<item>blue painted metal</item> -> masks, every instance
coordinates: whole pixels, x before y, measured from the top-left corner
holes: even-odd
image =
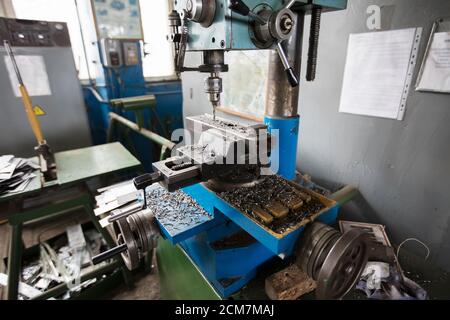
[[[228,221],[204,232],[181,243],[182,247],[195,263],[220,295],[225,298],[231,295],[237,291],[250,281],[256,275],[257,267],[274,256],[274,254],[260,243],[256,241],[247,246],[221,249],[213,246],[213,242],[241,231],[240,227],[228,220]],[[215,211],[215,218],[223,219],[223,215],[218,211]]]
[[[183,191],[195,199],[197,203],[207,211],[213,218],[202,223],[193,225],[191,230],[186,229],[176,234],[170,234],[162,223],[158,221],[165,237],[173,244],[179,244],[193,261],[202,273],[223,299],[236,292],[251,280],[255,276],[259,266],[270,259],[281,254],[288,256],[292,255],[298,238],[304,228],[300,228],[282,236],[271,232],[230,205],[201,184],[197,184],[183,189]],[[256,241],[246,246],[221,249],[212,245],[215,241],[225,238],[242,231],[249,233]],[[337,204],[321,215],[318,220],[327,223],[334,223],[337,217],[338,209]]]
[[[183,128],[182,111],[182,95],[181,82],[177,81],[154,83],[147,83],[143,75],[142,64],[134,66],[125,66],[113,69],[109,68],[103,68],[104,72],[104,76],[99,77],[98,82],[102,84],[94,87],[106,102],[112,99],[154,94],[157,100],[157,105],[154,113],[150,110],[144,110],[145,126],[155,132],[170,139],[172,132],[179,128]],[[101,144],[106,143],[108,124],[108,113],[113,111],[132,121],[136,121],[135,116],[133,112],[124,112],[117,110],[112,110],[108,104],[97,100],[86,85],[83,89],[85,101],[88,109],[88,113],[92,137],[94,144]],[[153,170],[151,164],[159,159],[159,150],[149,141],[137,133],[129,132],[130,136],[137,154],[135,154],[149,172]],[[128,141],[120,141],[130,148]]]
[[[274,170],[275,172],[289,180],[293,180],[295,177],[297,153],[298,139],[299,128],[300,120],[299,116],[288,118],[278,118],[265,116],[264,123],[268,126],[268,130],[272,135],[275,140],[274,147],[271,157],[272,168],[278,168],[278,171]]]
[[[272,233],[249,217],[244,214],[217,196],[211,191],[200,184],[192,186],[182,190],[192,197],[206,210],[212,214],[217,210],[241,228],[251,235],[267,248],[277,255],[281,254],[290,255],[293,251],[293,246],[301,232],[304,228],[300,228],[283,235]],[[338,207],[335,206],[325,212],[321,215],[321,219],[332,221],[337,219]]]
[[[188,51],[212,50],[251,50],[257,48],[251,39],[248,21],[249,19],[233,12],[229,8],[229,4],[230,0],[216,0],[216,14],[212,25],[206,29],[197,23],[188,22],[189,30],[189,41],[187,45]],[[347,0],[302,0],[297,2],[299,10],[309,10],[313,4],[321,6],[328,10],[334,10],[345,9],[347,5]],[[245,2],[248,7],[256,13],[263,8],[278,10],[282,8],[286,2],[278,0],[246,0]],[[185,1],[180,1],[172,0],[175,10],[181,13],[185,5]]]

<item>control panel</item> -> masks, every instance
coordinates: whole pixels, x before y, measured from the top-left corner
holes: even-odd
[[[102,60],[103,66],[109,68],[117,68],[123,66],[131,66],[140,64],[139,44],[139,40],[107,39],[100,39],[100,49]]]
[[[8,40],[12,47],[71,47],[70,37],[66,23],[16,19],[0,18],[0,43],[3,43],[4,40]]]
[[[120,40],[114,39],[100,39],[100,50],[101,54],[102,62],[105,67],[113,68],[122,67],[123,63],[122,49]]]

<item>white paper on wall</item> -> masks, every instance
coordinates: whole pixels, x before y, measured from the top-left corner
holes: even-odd
[[[416,89],[418,90],[450,93],[450,32],[440,32],[434,34],[430,49],[428,53],[420,80]]]
[[[398,30],[355,34],[351,34],[349,39],[347,57],[339,112],[402,120],[405,113],[406,103],[417,58],[417,53],[423,28],[411,28]]]
[[[51,95],[51,92],[48,75],[46,68],[44,59],[42,56],[32,55],[17,55],[15,57],[21,76],[30,96],[44,96]],[[14,93],[16,97],[21,97],[21,95],[18,87],[19,83],[11,61],[9,56],[5,56],[4,59],[9,76],[11,85]]]

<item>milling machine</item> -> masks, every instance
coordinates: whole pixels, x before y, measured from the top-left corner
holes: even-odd
[[[161,233],[158,250],[158,266],[164,298],[226,298],[237,292],[256,276],[259,266],[273,258],[286,259],[296,255],[298,265],[317,282],[317,294],[319,298],[340,298],[354,286],[367,260],[367,247],[364,234],[356,230],[342,234],[325,225],[336,222],[338,210],[336,202],[292,182],[295,175],[299,120],[297,112],[302,38],[305,13],[311,13],[312,19],[307,74],[307,81],[314,81],[315,75],[321,12],[346,9],[346,0],[245,0],[174,0],[174,10],[169,14],[170,38],[174,45],[176,69],[178,73],[192,71],[208,73],[204,88],[214,110],[220,103],[222,84],[220,73],[228,70],[225,60],[225,51],[271,49],[265,124],[246,126],[211,115],[206,115],[187,118],[188,129],[201,135],[196,144],[179,147],[173,157],[153,164],[154,172],[133,179],[135,188],[143,191],[140,201],[111,212],[106,221],[114,226],[119,246],[95,258],[96,263],[120,253],[129,269],[135,268],[148,251],[156,246],[156,239]],[[202,51],[204,63],[200,66],[185,66],[184,57],[188,51]]]

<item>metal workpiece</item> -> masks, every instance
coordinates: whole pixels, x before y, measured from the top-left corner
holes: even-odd
[[[283,117],[287,118],[297,116],[298,112],[299,86],[293,87],[286,75],[286,68],[277,51],[273,50],[269,56],[269,68],[266,95],[265,115],[271,117]],[[293,71],[296,75],[300,75],[301,61],[302,36],[303,32],[304,16],[304,12],[298,12],[296,18],[297,22],[290,38],[281,44],[283,48],[288,62],[288,66],[292,66]]]
[[[134,179],[135,188],[142,190],[158,182],[170,192],[211,179],[222,180],[229,182],[242,182],[242,176],[249,177],[250,172],[253,179],[258,179],[262,167],[270,165],[269,158],[271,151],[271,137],[268,133],[265,125],[244,126],[223,119],[215,120],[210,116],[201,116],[188,119],[188,127],[201,131],[200,139],[196,144],[180,147],[176,150],[178,155],[152,164],[154,172],[145,174]],[[246,177],[245,181],[250,182]]]
[[[356,284],[368,260],[368,255],[369,245],[367,240],[367,234],[359,229],[353,229],[348,231],[343,234],[331,227],[319,222],[315,222],[308,225],[301,236],[297,245],[296,254],[297,259],[296,264],[313,279],[317,282],[316,295],[318,299],[340,299],[352,289]]]
[[[270,140],[270,136],[267,138],[267,126],[263,124],[249,125],[244,125],[238,122],[219,117],[214,118],[208,114],[188,117],[186,119],[186,125],[187,129],[195,133],[202,133],[211,129],[220,131],[224,137],[232,135],[242,139],[255,141],[263,139]]]

